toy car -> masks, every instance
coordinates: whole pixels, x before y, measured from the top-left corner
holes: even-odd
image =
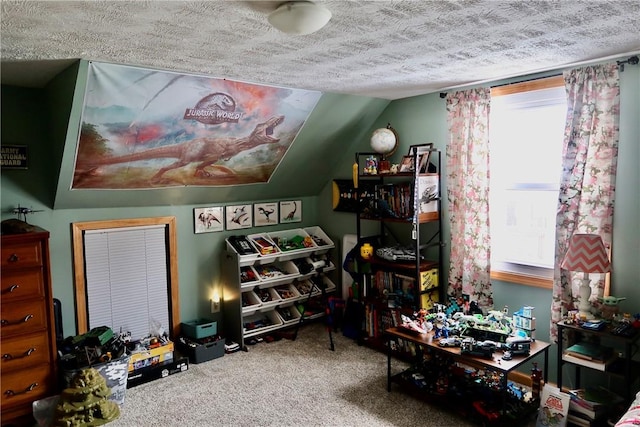
[[[462,342],[462,340],[458,337],[450,337],[448,338],[441,338],[439,341],[438,345],[442,347],[460,347]]]

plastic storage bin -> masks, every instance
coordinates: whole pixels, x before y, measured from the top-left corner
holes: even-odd
[[[191,342],[192,345],[180,344],[180,348],[189,358],[190,362],[196,364],[205,362],[224,356],[225,352],[225,339],[219,339],[214,341],[201,343],[195,343]]]
[[[293,305],[286,307],[278,307],[276,310],[278,314],[282,320],[284,324],[292,324],[297,322],[300,320],[301,314],[297,307]]]
[[[217,322],[207,319],[199,319],[195,320],[181,323],[182,334],[190,338],[196,339],[200,339],[216,335],[217,333]]]
[[[244,337],[246,338],[250,336],[256,335],[277,329],[279,326],[283,325],[283,321],[274,310],[264,312],[259,312],[247,317],[243,318]]]
[[[259,297],[252,290],[247,292],[242,292],[242,311],[244,315],[249,314],[253,312],[260,307],[262,303]]]
[[[317,247],[316,253],[324,253],[335,246],[334,242],[330,239],[326,233],[318,226],[313,226],[304,228],[304,230],[313,240]]]

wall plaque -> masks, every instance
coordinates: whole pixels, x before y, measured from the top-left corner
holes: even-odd
[[[28,158],[27,153],[27,146],[4,145],[0,147],[1,157],[1,167],[4,169],[27,169],[28,164],[27,162]]]

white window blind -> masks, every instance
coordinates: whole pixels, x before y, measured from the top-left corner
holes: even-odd
[[[168,332],[170,328],[169,316],[166,237],[164,226],[151,226],[147,227],[129,227],[86,231],[84,237],[88,317],[90,329],[99,326],[108,326],[116,333],[130,331],[133,339],[139,339],[158,331],[159,327]]]

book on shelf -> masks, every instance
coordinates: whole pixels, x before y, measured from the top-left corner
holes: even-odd
[[[572,412],[590,420],[594,420],[599,418],[607,412],[607,408],[601,405],[598,405],[594,407],[590,407],[586,406],[575,400],[575,398],[571,391],[570,392],[571,398],[569,406],[570,413]]]
[[[569,390],[567,391],[570,396],[570,402],[569,409],[574,415],[591,421],[600,420],[609,413],[611,408],[624,401],[622,397],[601,386],[591,387]]]
[[[600,406],[611,407],[624,401],[623,397],[602,386],[594,386],[592,387],[587,387],[573,390],[569,390],[569,394],[584,406],[591,408],[596,408]]]
[[[568,347],[565,351],[565,353],[585,360],[602,361],[610,359],[613,353],[613,349],[612,348],[589,342],[580,342]]]
[[[608,365],[618,357],[614,354],[607,360],[602,361],[596,360],[591,360],[581,357],[576,356],[572,354],[566,352],[562,354],[562,359],[567,362],[573,363],[578,365],[601,371],[606,371]]]
[[[568,412],[567,422],[569,426],[590,427],[594,424],[595,420],[593,419],[586,418],[574,412],[570,409],[569,414]]]
[[[418,194],[419,206],[418,204],[419,213],[437,212],[439,195],[438,174],[422,176],[418,177]]]

